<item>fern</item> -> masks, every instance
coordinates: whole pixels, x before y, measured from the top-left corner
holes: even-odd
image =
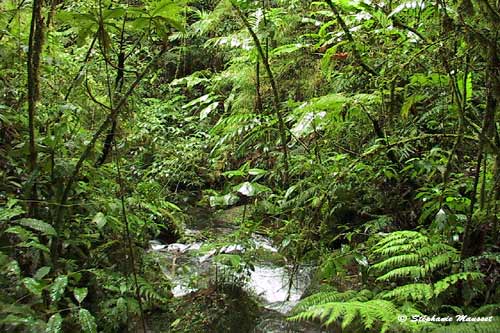
[[[398,323],[397,316],[402,314],[407,315],[422,315],[420,308],[427,311],[433,307],[427,304],[436,304],[438,295],[442,300],[441,295],[460,281],[481,281],[485,276],[478,272],[464,272],[452,274],[440,280],[433,281],[436,272],[441,272],[459,260],[459,255],[457,250],[435,238],[431,238],[416,231],[399,231],[388,234],[371,247],[371,258],[376,261],[369,269],[377,282],[391,282],[412,281],[398,286],[390,285],[391,290],[383,290],[376,295],[366,294],[361,297],[363,292],[348,291],[341,293],[335,291],[321,292],[303,299],[295,308],[295,314],[290,320],[303,320],[320,319],[326,326],[340,319],[344,328],[350,326],[356,319],[360,320],[366,330],[375,330],[375,322],[377,331],[385,332],[389,329],[407,329],[413,332],[420,331],[425,328],[433,329],[438,325],[430,323],[408,321],[404,323]],[[477,313],[491,314],[495,306],[487,306]]]
[[[390,234],[384,239],[378,242],[374,247],[372,252],[375,254],[384,255],[384,256],[391,255],[395,253],[406,252],[410,251],[410,250],[419,248],[428,243],[428,238],[417,232],[413,231],[401,231],[397,232],[394,232]]]
[[[438,295],[445,291],[451,286],[457,283],[458,281],[463,280],[478,280],[483,278],[484,274],[476,272],[463,272],[455,274],[447,276],[447,277],[439,281],[434,284],[435,294]]]
[[[139,287],[139,294],[150,303],[157,302],[164,302],[167,300],[166,296],[165,296],[158,292],[159,288],[156,286],[152,284],[142,277],[138,276],[137,279],[137,283]]]
[[[395,267],[403,265],[415,265],[419,262],[419,258],[418,254],[414,254],[410,253],[411,254],[404,254],[392,257],[389,258],[372,266],[372,269],[381,270],[381,271],[386,270],[392,267]]]
[[[488,304],[482,306],[473,312],[472,311],[471,316],[490,316],[492,315],[496,316],[500,315],[500,304]]]
[[[303,311],[289,319],[295,321],[317,319],[322,321],[327,327],[338,320],[342,320],[342,326],[344,329],[350,326],[355,319],[359,318],[366,330],[372,329],[377,324],[381,325],[380,332],[386,332],[389,328],[400,325],[397,318],[400,314],[395,305],[391,302],[383,300],[372,300],[365,302],[354,301],[346,302],[329,302],[321,304],[309,306],[307,310]],[[301,301],[298,306],[301,306]]]
[[[446,252],[448,253],[443,253],[435,256],[431,258],[425,263],[424,268],[424,269],[426,273],[433,272],[437,269],[440,268],[447,266],[451,263],[458,260],[459,258],[458,254],[453,252]]]
[[[381,261],[373,265],[371,269],[376,271],[387,272],[383,275],[378,277],[376,281],[387,281],[402,278],[420,279],[430,276],[438,269],[445,267],[449,267],[451,263],[459,260],[459,255],[456,249],[438,241],[430,238],[416,231],[399,231],[390,234],[384,239],[375,244],[372,251],[372,255],[379,258],[381,257]]]
[[[398,287],[391,291],[383,295],[383,298],[394,298],[400,300],[425,301],[430,300],[434,295],[434,291],[431,285],[426,284],[422,283],[413,283],[415,284],[410,284]]]
[[[303,299],[298,303],[294,309],[294,312],[300,312],[305,310],[313,306],[321,304],[346,301],[352,299],[358,292],[354,290],[349,290],[345,292],[339,292],[335,290],[333,291],[320,292],[307,297]]]
[[[381,276],[376,279],[378,281],[383,281],[394,280],[400,278],[406,278],[404,277],[416,279],[423,278],[425,275],[425,268],[418,266],[406,266],[394,269]]]

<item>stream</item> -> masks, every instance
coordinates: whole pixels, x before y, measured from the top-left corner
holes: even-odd
[[[235,225],[230,222],[219,222],[217,227],[204,221],[188,226],[184,233],[195,241],[183,243],[164,244],[156,240],[151,241],[149,250],[158,254],[159,262],[164,273],[172,283],[172,292],[174,297],[182,297],[192,292],[208,287],[211,282],[215,281],[223,275],[222,266],[218,259],[222,255],[236,260],[248,251],[257,255],[252,259],[253,269],[245,270],[237,281],[243,285],[243,289],[257,298],[262,309],[253,332],[258,333],[267,333],[298,332],[316,333],[325,332],[319,327],[314,327],[307,323],[299,323],[287,321],[286,317],[301,298],[310,284],[314,267],[310,265],[301,265],[294,267],[286,263],[270,239],[260,234],[252,234],[249,241],[244,244],[223,242],[221,246],[215,247],[206,244],[214,244],[214,239],[209,242],[199,241],[205,231],[215,233],[215,243],[220,239],[225,241],[231,233],[235,232]]]

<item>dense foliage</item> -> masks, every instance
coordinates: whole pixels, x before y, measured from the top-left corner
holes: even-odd
[[[250,299],[234,322],[217,321],[222,312],[238,308],[234,297],[250,298],[238,288],[252,268],[252,256],[225,256],[230,277],[214,279],[225,288],[211,287],[193,299],[203,299],[186,311],[190,302],[172,298],[171,286],[147,245],[154,237],[168,244],[191,237],[183,232],[195,209],[212,212],[234,206],[244,206],[235,237],[243,245],[255,231],[272,237],[289,264],[308,262],[316,264],[316,288],[294,308],[290,321],[314,321],[349,332],[499,331],[500,302],[498,241],[500,210],[500,4],[497,0],[327,0],[323,1],[285,0],[4,0],[0,5],[0,330],[6,332],[117,332],[148,329],[151,317],[164,315],[169,324],[156,331],[250,331],[255,304]],[[400,318],[431,316],[493,317],[493,321],[465,323],[416,322]],[[203,315],[209,303],[226,305]],[[225,246],[214,241],[212,248]]]

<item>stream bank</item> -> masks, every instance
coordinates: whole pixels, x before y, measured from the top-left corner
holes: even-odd
[[[307,323],[295,323],[285,319],[310,286],[315,267],[311,264],[292,265],[282,256],[270,238],[258,232],[253,232],[243,235],[238,224],[242,209],[236,207],[216,216],[204,212],[193,215],[193,219],[186,226],[183,237],[178,243],[165,244],[157,240],[151,241],[149,251],[154,254],[159,265],[172,284],[172,293],[179,305],[177,311],[180,316],[171,325],[170,332],[209,332],[302,333],[318,333],[326,331]],[[189,330],[184,330],[189,319]]]

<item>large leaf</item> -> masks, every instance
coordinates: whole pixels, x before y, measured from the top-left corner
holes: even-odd
[[[86,333],[97,333],[97,325],[93,316],[87,309],[82,308],[79,312],[79,321],[83,332]]]
[[[401,111],[401,115],[404,119],[408,118],[408,116],[412,107],[419,102],[425,99],[425,95],[416,94],[415,95],[411,95],[408,97],[406,99],[402,106]]]
[[[24,286],[33,294],[39,296],[41,296],[42,290],[44,289],[45,285],[40,281],[38,281],[32,278],[24,278],[23,281]]]
[[[272,56],[278,56],[294,52],[303,48],[309,47],[311,45],[298,43],[296,44],[291,44],[283,45],[272,50],[271,53]]]
[[[68,282],[68,277],[65,275],[61,275],[63,276],[58,276],[53,283],[50,288],[50,295],[52,302],[56,302],[60,299],[63,294]]]
[[[101,229],[106,225],[107,221],[106,216],[101,212],[99,212],[93,217],[92,222],[96,224],[99,229]]]
[[[57,333],[62,332],[62,323],[63,319],[59,313],[56,313],[49,318],[46,328],[45,333]]]
[[[55,229],[49,224],[40,220],[29,218],[25,218],[21,219],[16,221],[16,222],[21,225],[35,230],[40,232],[45,235],[52,236],[57,236],[57,233]]]
[[[243,183],[235,186],[234,189],[238,192],[245,196],[252,197],[264,192],[271,192],[271,189],[265,186],[255,182],[245,182]]]
[[[163,0],[156,3],[154,7],[150,9],[150,13],[151,17],[156,18],[162,19],[172,26],[180,31],[184,31],[184,19],[182,14],[185,8],[185,1],[173,0]]]
[[[40,280],[42,279],[50,272],[51,268],[52,267],[46,266],[42,266],[44,267],[39,268],[35,274],[34,277],[35,279]]]
[[[181,107],[184,109],[189,108],[196,105],[201,104],[208,103],[212,102],[215,96],[214,96],[210,94],[206,94],[193,100],[186,104]]]
[[[75,299],[77,300],[80,305],[86,297],[88,293],[88,289],[86,288],[75,288],[73,292],[74,292]]]
[[[212,103],[203,109],[200,113],[200,120],[201,120],[205,119],[208,115],[218,107],[219,103],[220,102],[214,102]]]

